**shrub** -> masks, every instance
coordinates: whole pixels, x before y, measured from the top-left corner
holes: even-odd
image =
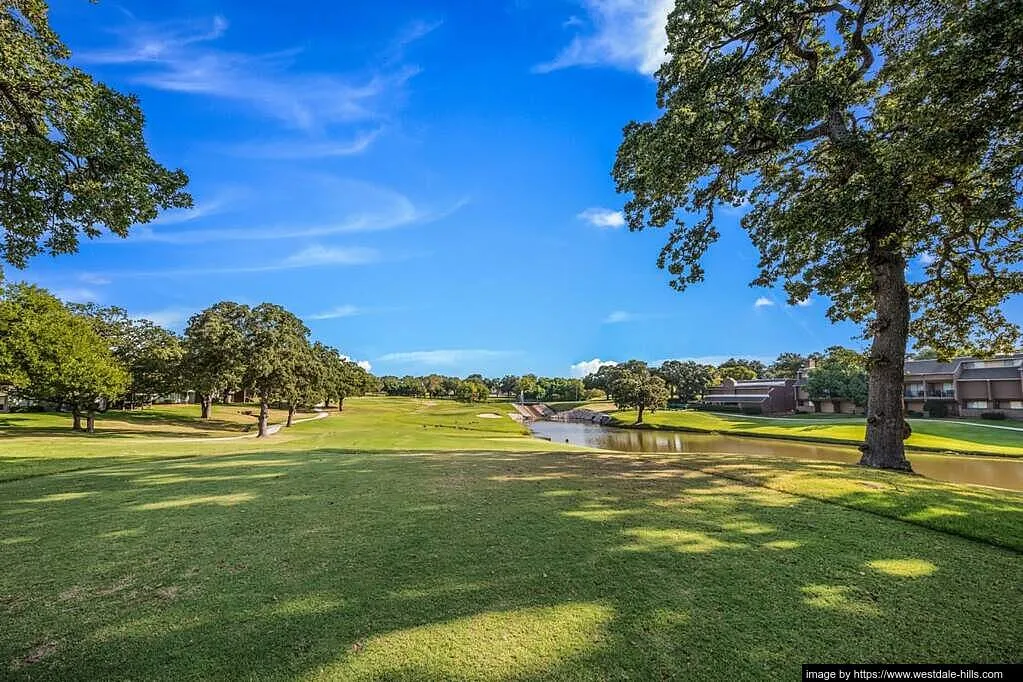
[[[923,409],[930,417],[943,418],[948,416],[948,405],[946,401],[932,400],[926,400],[923,405]]]
[[[709,411],[729,413],[739,413],[742,409],[737,406],[718,405],[709,403],[700,403],[696,404],[690,404],[690,408]]]
[[[907,411],[907,413],[906,413],[908,417],[917,418],[922,418],[925,416],[924,412],[916,411]]]
[[[1006,419],[1006,415],[1002,412],[992,411],[981,412],[981,416],[983,419],[998,420],[1002,420]]]
[[[754,415],[758,415],[762,414],[762,410],[761,406],[757,405],[745,405],[740,408],[741,414]]]

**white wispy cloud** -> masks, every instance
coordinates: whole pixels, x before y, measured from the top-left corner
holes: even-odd
[[[351,139],[345,140],[319,139],[300,139],[268,141],[254,141],[232,147],[229,151],[234,155],[245,158],[277,160],[291,160],[340,157],[357,155],[365,152],[383,132],[383,128],[377,128],[370,131],[358,133]]]
[[[593,207],[584,210],[577,215],[578,218],[587,222],[596,227],[605,228],[618,228],[625,225],[625,219],[622,212],[610,209],[597,207]]]
[[[104,276],[94,273],[83,273],[79,275],[79,280],[84,283],[96,286],[102,286],[110,284],[111,280]]]
[[[232,189],[222,191],[208,199],[197,201],[191,209],[172,209],[164,212],[155,220],[147,225],[153,226],[164,225],[172,225],[196,221],[224,213],[233,204],[243,197],[245,193],[239,189]]]
[[[437,20],[432,21],[419,19],[407,24],[398,34],[392,43],[388,60],[393,61],[403,58],[406,48],[435,31],[443,25],[443,21]]]
[[[378,360],[382,362],[389,362],[397,364],[444,367],[456,366],[474,363],[485,362],[489,360],[515,355],[516,351],[477,349],[441,349],[433,350],[394,352],[383,355]]]
[[[304,268],[313,266],[330,265],[356,265],[379,261],[380,254],[377,250],[365,247],[327,247],[320,245],[315,245],[306,248],[285,258],[276,269]]]
[[[326,311],[308,316],[309,320],[323,320],[336,319],[355,316],[363,313],[363,310],[353,305],[345,304]]]
[[[136,71],[130,78],[133,82],[162,90],[238,101],[246,111],[256,111],[298,129],[314,130],[337,124],[377,119],[392,109],[403,96],[406,83],[418,72],[417,68],[398,65],[386,70],[361,74],[309,73],[298,68],[299,48],[256,54],[218,49],[213,44],[227,32],[229,23],[222,15],[203,21],[178,21],[153,23],[133,21],[114,30],[121,42],[116,47],[77,54],[78,60],[85,63],[132,66]]]
[[[754,302],[754,308],[760,308],[774,306],[775,304],[773,300],[769,298],[761,296]]]
[[[102,276],[110,280],[129,278],[191,277],[195,276],[261,273],[329,266],[352,266],[373,264],[384,260],[383,255],[376,249],[365,247],[330,247],[319,245],[312,245],[296,252],[278,261],[259,265],[241,266],[201,266],[182,268],[172,268],[157,270],[130,270],[105,272]]]
[[[635,314],[625,311],[612,311],[603,321],[604,324],[613,324],[633,321],[638,318]]]
[[[576,66],[609,65],[624,70],[633,70],[646,75],[652,75],[664,61],[667,44],[666,27],[667,17],[674,5],[674,0],[579,0],[588,20],[584,22],[573,16],[566,24],[571,27],[585,26],[553,60],[535,66],[534,71],[544,73]]]
[[[372,372],[372,365],[370,361],[366,360],[356,360],[346,355],[340,355],[341,359],[347,361],[354,363],[368,372]]]
[[[178,308],[171,308],[167,309],[151,311],[138,314],[132,316],[134,317],[148,320],[161,327],[176,330],[180,329],[191,313],[186,310]]]
[[[925,252],[919,255],[919,261],[924,267],[929,266],[935,263],[937,259],[937,255],[932,252]]]
[[[95,303],[100,301],[102,297],[99,293],[92,289],[83,287],[68,287],[54,290],[51,293],[57,298],[65,302],[82,303]]]
[[[812,297],[808,297],[796,303],[797,306],[802,307],[808,307],[812,305],[813,301]]]
[[[581,378],[598,371],[600,367],[619,364],[616,361],[604,360],[597,358],[586,361],[581,361],[570,366],[570,373],[572,377]]]
[[[254,193],[259,206],[275,204],[282,201],[315,206],[316,212],[325,215],[340,214],[334,221],[306,224],[292,222],[273,225],[201,228],[187,229],[154,227],[150,225],[135,225],[128,240],[112,236],[105,238],[106,243],[127,244],[150,242],[183,245],[217,242],[267,240],[290,240],[389,230],[416,224],[423,224],[440,220],[458,211],[469,202],[464,198],[442,208],[419,207],[404,194],[376,184],[343,178],[309,179],[305,187],[306,194],[282,198],[279,192]]]

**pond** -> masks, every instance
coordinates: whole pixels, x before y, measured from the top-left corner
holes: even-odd
[[[671,431],[657,431],[626,429],[583,423],[537,421],[528,425],[535,435],[553,441],[617,451],[669,453],[712,453],[754,455],[847,463],[857,463],[860,452],[852,447],[798,442],[776,439],[754,438]],[[910,452],[908,456],[915,471],[926,477],[947,482],[972,484],[1018,490],[1023,490],[1023,459],[959,456]]]

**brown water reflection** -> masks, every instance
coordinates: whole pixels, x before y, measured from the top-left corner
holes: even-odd
[[[857,463],[860,453],[852,447],[795,442],[777,439],[753,438],[669,431],[647,431],[608,427],[586,423],[573,423],[540,421],[529,424],[534,434],[554,441],[627,452],[698,453],[743,454],[845,463]],[[1023,460],[930,454],[912,452],[908,455],[916,472],[935,480],[1023,490]]]

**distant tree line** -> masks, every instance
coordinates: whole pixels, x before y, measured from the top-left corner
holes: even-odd
[[[719,386],[724,379],[744,380],[796,378],[801,371],[813,365],[807,375],[807,390],[813,400],[834,399],[848,400],[859,406],[865,405],[867,394],[867,368],[865,356],[859,352],[839,346],[832,346],[824,352],[805,355],[789,352],[781,353],[774,362],[767,364],[755,359],[731,358],[717,365],[703,364],[693,361],[667,360],[657,367],[648,367],[646,363],[636,360],[603,366],[583,379],[583,385],[588,390],[598,390],[621,407],[654,408],[661,406],[655,398],[660,392],[654,389],[654,379],[660,380],[666,391],[665,404],[670,398],[682,403],[699,402],[711,387]],[[652,400],[646,401],[635,397],[635,381],[647,386]]]
[[[489,395],[513,398],[521,397],[526,400],[555,402],[562,401],[580,401],[593,396],[593,392],[588,391],[581,379],[553,377],[541,377],[531,374],[521,376],[507,375],[500,378],[487,378],[479,374],[473,374],[463,379],[457,377],[430,374],[423,376],[399,376],[388,375],[380,378],[380,389],[388,395],[397,396],[440,398],[452,398],[470,402],[485,401]]]
[[[86,304],[65,304],[42,288],[18,283],[0,291],[0,388],[15,397],[70,411],[73,429],[93,432],[96,412],[112,406],[132,409],[176,393],[195,392],[202,419],[210,419],[213,401],[227,402],[231,394],[239,391],[253,395],[259,402],[259,436],[266,435],[270,405],[279,405],[288,410],[288,426],[299,407],[327,406],[336,400],[340,411],[347,397],[377,390],[377,380],[370,373],[329,346],[309,340],[309,331],[299,318],[279,305],[264,303],[253,307],[232,302],[220,302],[191,317],[182,336],[144,319],[133,319],[123,309]]]

